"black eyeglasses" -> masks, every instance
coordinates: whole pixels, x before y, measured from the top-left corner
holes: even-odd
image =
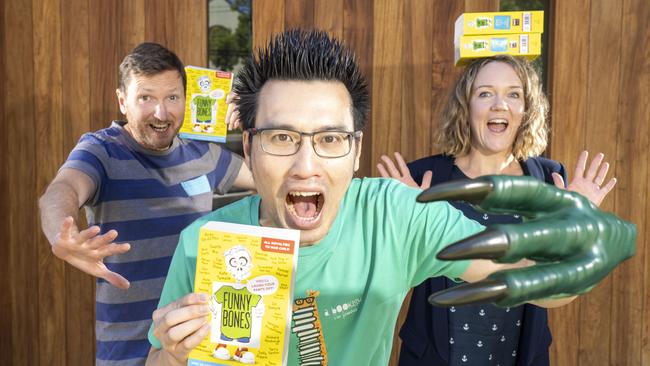
[[[336,158],[346,156],[351,150],[353,138],[358,139],[361,135],[360,131],[353,132],[338,130],[329,130],[310,133],[284,129],[267,128],[261,129],[251,128],[246,130],[252,135],[258,135],[260,138],[260,145],[263,151],[271,155],[282,156],[288,156],[293,155],[299,151],[302,142],[303,136],[309,136],[315,153],[319,156],[325,158]]]

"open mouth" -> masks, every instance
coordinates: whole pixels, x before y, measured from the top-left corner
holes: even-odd
[[[490,119],[487,124],[488,128],[491,132],[498,133],[504,132],[507,129],[508,125],[508,121],[505,119]]]
[[[170,123],[160,124],[156,124],[150,123],[149,125],[155,132],[160,133],[162,134],[167,132],[169,129],[171,125]]]
[[[289,213],[294,225],[301,229],[308,229],[318,224],[321,214],[324,202],[324,195],[318,192],[291,191],[287,195],[285,200],[288,213]]]

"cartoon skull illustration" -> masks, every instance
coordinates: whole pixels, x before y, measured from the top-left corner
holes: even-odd
[[[209,77],[207,76],[202,76],[198,78],[197,82],[200,89],[203,93],[207,93],[211,91],[212,83]]]
[[[230,273],[237,281],[241,281],[251,276],[251,270],[253,266],[251,260],[251,255],[245,247],[241,245],[237,245],[226,251],[224,255],[227,269]]]

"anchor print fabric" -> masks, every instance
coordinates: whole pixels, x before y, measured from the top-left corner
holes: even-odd
[[[449,315],[449,335],[450,365],[474,365],[515,366],[517,358],[517,351],[523,316],[523,306],[512,308],[501,308],[487,304],[451,307],[448,309]],[[449,287],[457,284],[450,281]]]

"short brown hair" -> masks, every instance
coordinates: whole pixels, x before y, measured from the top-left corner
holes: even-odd
[[[521,160],[540,155],[546,148],[548,141],[548,130],[547,117],[549,106],[538,76],[529,61],[525,58],[513,57],[509,55],[499,55],[491,57],[478,59],[465,68],[457,81],[453,90],[443,110],[435,140],[435,147],[446,155],[461,156],[468,154],[471,146],[471,139],[469,106],[473,85],[480,70],[490,62],[502,62],[511,66],[521,81],[523,86],[525,105],[525,112],[512,148],[512,153],[516,159]]]
[[[145,75],[149,76],[157,74],[164,71],[173,70],[178,71],[181,76],[184,91],[186,87],[186,76],[183,64],[176,54],[159,44],[150,42],[146,42],[138,45],[125,57],[119,67],[119,88],[124,92],[127,84],[128,84],[132,75]]]

